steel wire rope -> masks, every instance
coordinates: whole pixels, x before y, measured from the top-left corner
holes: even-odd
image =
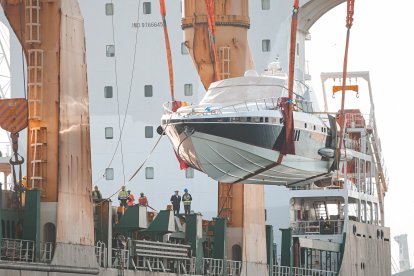
[[[114,15],[114,11],[111,17],[112,35],[112,39],[114,50],[114,63],[115,79],[116,95],[117,107],[118,123],[118,127],[120,131],[118,141],[113,155],[109,165],[106,167],[109,168],[112,163],[117,152],[119,146],[120,146],[121,158],[122,169],[124,182],[125,182],[125,175],[123,149],[122,137],[121,128],[121,119],[120,110],[119,91],[118,80],[117,59],[116,51],[115,34]],[[113,5],[113,0],[111,0],[111,4]]]
[[[136,56],[136,52],[138,41],[138,32],[139,28],[137,27],[135,38],[134,54],[133,59],[132,69],[131,76],[129,91],[127,104],[123,121],[122,126],[121,125],[121,118],[119,110],[120,110],[119,103],[118,82],[117,65],[117,61],[116,54],[114,55],[115,69],[115,84],[116,88],[118,112],[118,126],[120,130],[119,137],[118,141],[113,154],[109,163],[107,166],[108,169],[110,167],[113,161],[118,150],[119,146],[121,146],[121,156],[123,172],[123,176],[124,182],[126,182],[124,161],[123,152],[122,137],[126,119],[127,114],[129,107],[130,97],[132,89],[132,83],[134,76]],[[112,35],[114,46],[115,48],[115,35],[114,18],[113,14],[111,19],[112,29]],[[137,12],[137,20],[139,21],[140,8],[141,4],[141,0],[139,0]],[[103,176],[96,181],[94,185],[101,181],[105,175],[104,173]],[[113,4],[113,0],[111,0],[111,4]]]
[[[141,164],[135,171],[131,176],[128,181],[129,182],[124,182],[124,186],[128,185],[131,180],[135,177],[145,164],[150,158],[164,135],[167,128],[169,127],[172,115],[174,114],[172,112],[171,115],[167,122],[167,123],[160,136],[157,140],[153,147],[145,159]],[[106,199],[102,199],[101,202],[97,203],[97,205],[101,205],[104,202],[109,200],[121,190],[121,188],[119,188],[107,198]],[[154,208],[150,207],[152,209],[155,211],[156,211]]]

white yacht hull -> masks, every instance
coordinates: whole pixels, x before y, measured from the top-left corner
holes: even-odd
[[[325,147],[325,136],[302,128],[300,137],[295,141],[296,155],[288,155],[284,156],[281,163],[277,163],[280,153],[274,146],[283,126],[279,124],[229,123],[217,122],[201,122],[187,118],[182,120],[173,120],[166,128],[166,133],[172,142],[176,153],[186,164],[205,173],[210,177],[218,181],[226,183],[265,184],[276,185],[282,185],[305,184],[309,181],[313,181],[319,177],[325,176],[329,171],[329,160],[318,155],[318,149]]]

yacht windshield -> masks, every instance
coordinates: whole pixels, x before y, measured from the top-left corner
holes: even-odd
[[[228,79],[213,83],[200,103],[200,105],[213,104],[233,104],[248,101],[253,101],[259,99],[274,98],[278,98],[286,92],[285,78],[263,77],[242,77],[236,78]]]

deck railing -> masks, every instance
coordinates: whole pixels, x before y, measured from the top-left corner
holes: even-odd
[[[274,98],[263,98],[254,100],[246,101],[241,102],[216,108],[208,105],[204,106],[195,106],[191,109],[191,113],[186,110],[186,115],[207,115],[229,113],[237,113],[254,111],[269,110],[275,110],[279,109],[279,98],[272,97]],[[313,112],[312,102],[301,99],[294,99],[294,106],[295,110],[309,113]],[[172,114],[172,102],[164,103],[164,114]]]
[[[282,266],[274,265],[273,268],[273,275],[271,276],[337,276],[337,272],[332,271],[328,271],[313,269],[301,268],[293,267],[291,268],[286,266]]]
[[[220,276],[222,276],[224,267],[223,265],[223,261],[222,259],[204,258],[203,260],[203,264],[202,269],[203,275]]]
[[[11,239],[1,239],[0,254],[0,259],[2,260],[22,262],[34,262],[47,263],[51,262],[53,255],[53,244],[49,242],[39,242],[39,256],[36,255],[36,242],[31,240]]]
[[[240,261],[227,260],[227,266],[226,275],[229,276],[239,276],[241,273],[242,266],[242,262]]]
[[[342,234],[343,224],[344,226],[344,220],[315,220],[313,221],[296,221],[291,223],[292,230],[292,234],[297,235],[325,235]]]

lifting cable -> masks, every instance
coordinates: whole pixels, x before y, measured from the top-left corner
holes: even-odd
[[[167,122],[167,123],[162,133],[156,142],[144,161],[141,164],[130,177],[127,182],[122,185],[127,186],[130,182],[139,172],[150,158],[155,150],[159,144],[159,143],[164,135],[167,128],[169,127],[172,115],[174,114],[172,112],[171,115]],[[122,189],[120,188],[119,188],[107,198],[102,200],[101,202],[96,205],[100,205],[104,202],[109,200],[118,193]],[[155,211],[157,211],[155,209],[149,206],[147,207],[149,207]]]
[[[133,54],[132,69],[130,83],[129,87],[128,98],[124,116],[123,121],[121,127],[120,119],[119,96],[118,98],[119,93],[118,84],[118,79],[117,64],[116,53],[114,57],[115,65],[115,82],[117,98],[118,108],[118,123],[120,130],[119,138],[113,154],[107,166],[108,169],[114,160],[119,147],[121,145],[121,151],[124,183],[126,179],[124,167],[123,151],[122,144],[122,138],[128,112],[129,108],[130,100],[135,69],[136,58],[138,39],[138,32],[139,28],[137,27],[135,37],[134,56]],[[115,32],[114,19],[114,15],[112,15],[112,29],[113,43],[115,46]],[[141,6],[141,0],[138,4],[137,17],[137,21],[139,21],[140,8]],[[97,180],[96,180],[93,186],[100,182],[105,177],[105,173]]]
[[[352,26],[354,11],[354,0],[347,0],[347,12],[346,25],[347,29],[346,42],[344,58],[343,66],[342,89],[341,109],[339,114],[340,124],[340,128],[339,143],[337,151],[337,159],[336,161],[339,170],[339,163],[341,155],[341,148],[344,141],[345,115],[344,113],[345,97],[346,84],[347,72],[348,54],[350,34],[350,30]],[[346,155],[346,149],[345,151],[345,157]]]
[[[219,81],[221,78],[220,76],[219,61],[216,44],[216,24],[214,10],[214,1],[212,0],[205,0],[206,7],[207,13],[208,26],[209,36],[210,45],[212,50],[213,57],[212,58],[214,65],[215,81]]]
[[[125,181],[125,170],[123,152],[122,134],[121,127],[120,102],[119,99],[118,74],[117,66],[118,67],[116,51],[115,34],[114,13],[113,13],[111,17],[112,33],[112,40],[115,54],[114,55],[114,62],[115,78],[116,96],[117,104],[118,122],[118,126],[120,130],[118,141],[117,145],[110,163],[112,163],[119,146],[120,146],[121,156],[122,169],[124,181]],[[113,4],[113,0],[111,0],[111,4]],[[107,168],[109,167],[108,165]]]

